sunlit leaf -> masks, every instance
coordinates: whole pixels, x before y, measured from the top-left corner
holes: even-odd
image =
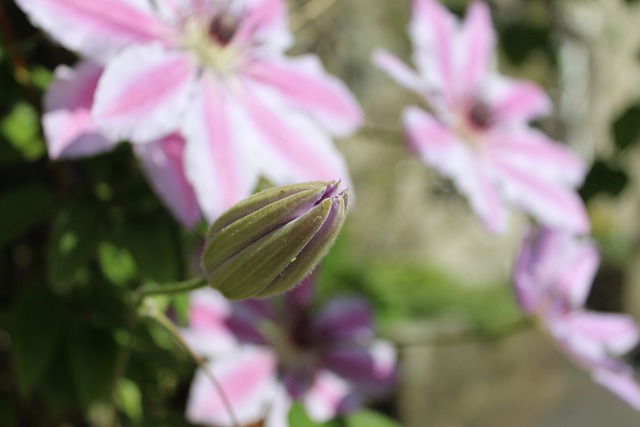
[[[25,159],[30,161],[35,160],[43,156],[45,152],[45,145],[39,133],[40,126],[38,114],[27,102],[22,102],[15,105],[8,115],[0,122],[0,131],[13,147],[22,153]]]

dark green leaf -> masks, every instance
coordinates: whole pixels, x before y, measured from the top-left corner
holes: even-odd
[[[38,384],[49,367],[63,335],[65,320],[65,307],[55,296],[44,290],[21,293],[14,302],[9,320],[12,345],[12,358],[19,386],[23,393],[29,393]]]
[[[108,400],[111,386],[112,378],[116,363],[117,351],[117,346],[111,335],[103,330],[86,328],[82,325],[76,325],[68,338],[68,361],[72,379],[78,400],[85,409],[96,400]]]
[[[628,182],[628,178],[625,172],[609,165],[601,160],[597,160],[593,165],[580,191],[581,196],[587,201],[598,193],[606,193],[615,196],[619,194],[626,186]]]
[[[181,250],[178,239],[174,231],[174,226],[168,218],[163,215],[156,214],[141,218],[130,219],[122,226],[121,244],[133,257],[139,273],[143,279],[151,280],[159,283],[176,281],[180,279],[181,267]]]
[[[0,247],[27,232],[47,219],[51,213],[54,197],[49,188],[40,184],[27,184],[10,190],[0,195],[0,212],[2,212],[2,220],[0,223]]]
[[[100,204],[91,199],[80,199],[59,211],[53,223],[49,245],[48,258],[49,278],[56,289],[65,290],[74,279],[79,271],[92,257],[95,253],[97,245],[100,239],[100,231],[103,218],[102,214],[103,210]]]
[[[636,143],[640,138],[640,105],[634,105],[628,109],[617,118],[612,125],[615,143],[618,148],[622,150]]]

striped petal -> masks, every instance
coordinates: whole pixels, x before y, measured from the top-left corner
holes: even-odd
[[[356,101],[347,88],[341,81],[328,75],[316,55],[305,55],[294,58],[281,59],[273,61],[263,61],[257,62],[247,69],[247,74],[252,78],[264,84],[278,89],[286,101],[294,107],[298,108],[318,121],[327,129],[334,134],[344,136],[354,131],[363,121],[362,113]]]
[[[521,208],[529,212],[541,222],[547,225],[564,229],[578,233],[587,233],[590,228],[590,223],[584,204],[576,192],[566,186],[538,176],[534,169],[526,169],[507,158],[493,158],[491,160],[492,165],[491,172],[509,200]]]
[[[189,57],[182,53],[170,51],[158,44],[141,46],[131,46],[112,59],[106,68],[97,89],[93,111],[94,119],[99,127],[109,138],[117,140],[127,139],[133,142],[146,142],[163,137],[177,130],[187,105],[195,77],[196,69]]]
[[[357,396],[353,395],[352,390],[347,382],[332,373],[328,371],[322,370],[315,376],[314,381],[311,387],[303,397],[303,402],[309,416],[312,420],[321,423],[329,420],[338,414],[348,412],[356,408],[360,403]]]
[[[409,33],[414,46],[413,60],[423,76],[431,86],[439,88],[447,104],[454,105],[457,88],[455,78],[456,67],[454,54],[457,44],[458,22],[454,16],[436,0],[414,0],[412,17],[409,28]]]
[[[96,87],[99,79],[102,74],[102,68],[91,61],[82,61],[74,67],[60,66],[55,69],[54,78],[45,94],[44,101],[43,128],[49,155],[53,159],[69,159],[94,155],[113,149],[117,142],[108,139],[98,131],[91,116],[90,111]]]
[[[490,172],[483,159],[456,138],[451,131],[425,112],[415,107],[409,107],[403,114],[403,119],[408,145],[421,157],[424,162],[433,167],[452,180],[459,191],[467,197],[473,210],[483,221],[487,229],[493,232],[502,232],[506,225],[506,213],[496,189]]]
[[[76,0],[17,0],[18,5],[25,11],[34,24],[42,28],[66,47],[103,64],[122,48],[133,43],[147,43],[156,39],[169,44],[172,30],[154,15],[151,2],[144,0],[102,0],[98,1]]]
[[[481,83],[484,79],[487,73],[492,52],[495,45],[495,33],[492,26],[490,10],[486,4],[481,2],[474,2],[469,7],[467,11],[460,35],[460,51],[464,53],[458,76],[460,86],[459,94],[475,94]]]
[[[184,166],[184,140],[179,134],[172,134],[157,141],[144,144],[138,144],[134,145],[134,151],[139,159],[153,189],[175,217],[187,228],[193,228],[200,217],[200,211],[193,187],[186,177]]]
[[[237,420],[242,425],[248,425],[259,422],[267,417],[269,407],[274,404],[274,400],[278,395],[278,385],[275,377],[276,361],[273,355],[269,352],[252,347],[243,349],[224,358],[208,363],[208,367],[221,386]],[[194,423],[224,427],[233,425],[232,420],[221,398],[218,390],[205,372],[199,369],[192,384],[187,405],[187,419]]]
[[[401,86],[417,93],[422,93],[426,92],[425,84],[416,73],[416,72],[395,56],[392,54],[384,50],[376,50],[372,57],[372,61],[376,67],[385,72],[397,83]]]
[[[585,162],[567,147],[551,139],[541,132],[534,129],[524,128],[514,129],[496,129],[486,135],[485,141],[492,155],[515,165],[519,168],[529,170],[539,176],[576,187],[581,184],[585,176],[587,169]]]
[[[351,182],[344,159],[333,145],[329,137],[303,114],[287,106],[278,94],[259,86],[247,84],[246,88],[238,93],[240,101],[258,136],[254,149],[259,153],[261,172],[276,184],[281,185],[304,181],[322,180],[326,181],[339,180],[347,187]]]
[[[314,318],[312,327],[315,335],[322,338],[323,342],[330,343],[338,340],[359,341],[373,337],[373,320],[370,306],[363,299],[354,297],[338,297],[330,300]]]
[[[552,108],[551,101],[543,90],[537,85],[529,81],[514,79],[496,75],[493,75],[484,80],[482,97],[483,96],[488,105],[491,105],[493,118],[498,124],[503,123],[509,125],[515,122],[522,123],[530,121],[550,113]]]
[[[214,77],[204,74],[200,81],[194,97],[188,109],[182,132],[187,142],[186,153],[186,164],[187,174],[195,189],[201,207],[206,217],[212,221],[237,202],[250,195],[258,180],[257,160],[250,144],[255,138],[247,124],[246,118],[242,117],[234,98],[223,85],[219,85]]]

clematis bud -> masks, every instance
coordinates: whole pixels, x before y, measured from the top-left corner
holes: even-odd
[[[258,193],[238,203],[218,218],[209,229],[202,262],[209,284],[230,299],[261,298],[284,292],[294,286],[313,270],[334,242],[345,220],[349,198],[348,190],[338,191],[339,182],[311,182],[272,188]]]

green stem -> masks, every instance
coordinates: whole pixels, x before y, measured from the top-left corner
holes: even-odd
[[[224,407],[230,418],[232,427],[241,427],[236,417],[229,400],[220,383],[208,367],[204,360],[194,352],[188,344],[184,340],[172,321],[163,313],[150,303],[148,303],[141,309],[141,314],[152,319],[165,329],[189,355],[191,358],[207,376],[213,384],[216,391],[220,397]]]
[[[444,334],[440,336],[431,337],[428,339],[401,342],[395,341],[396,346],[402,348],[424,346],[447,345],[454,345],[472,342],[487,342],[498,341],[507,337],[531,328],[535,323],[529,318],[524,317],[514,321],[500,330],[487,334],[482,334],[475,331],[465,331],[453,334]]]
[[[206,278],[202,277],[186,281],[159,285],[152,285],[144,286],[136,290],[133,295],[133,298],[137,305],[139,305],[145,297],[157,295],[168,295],[187,292],[193,290],[204,287],[208,284]]]

